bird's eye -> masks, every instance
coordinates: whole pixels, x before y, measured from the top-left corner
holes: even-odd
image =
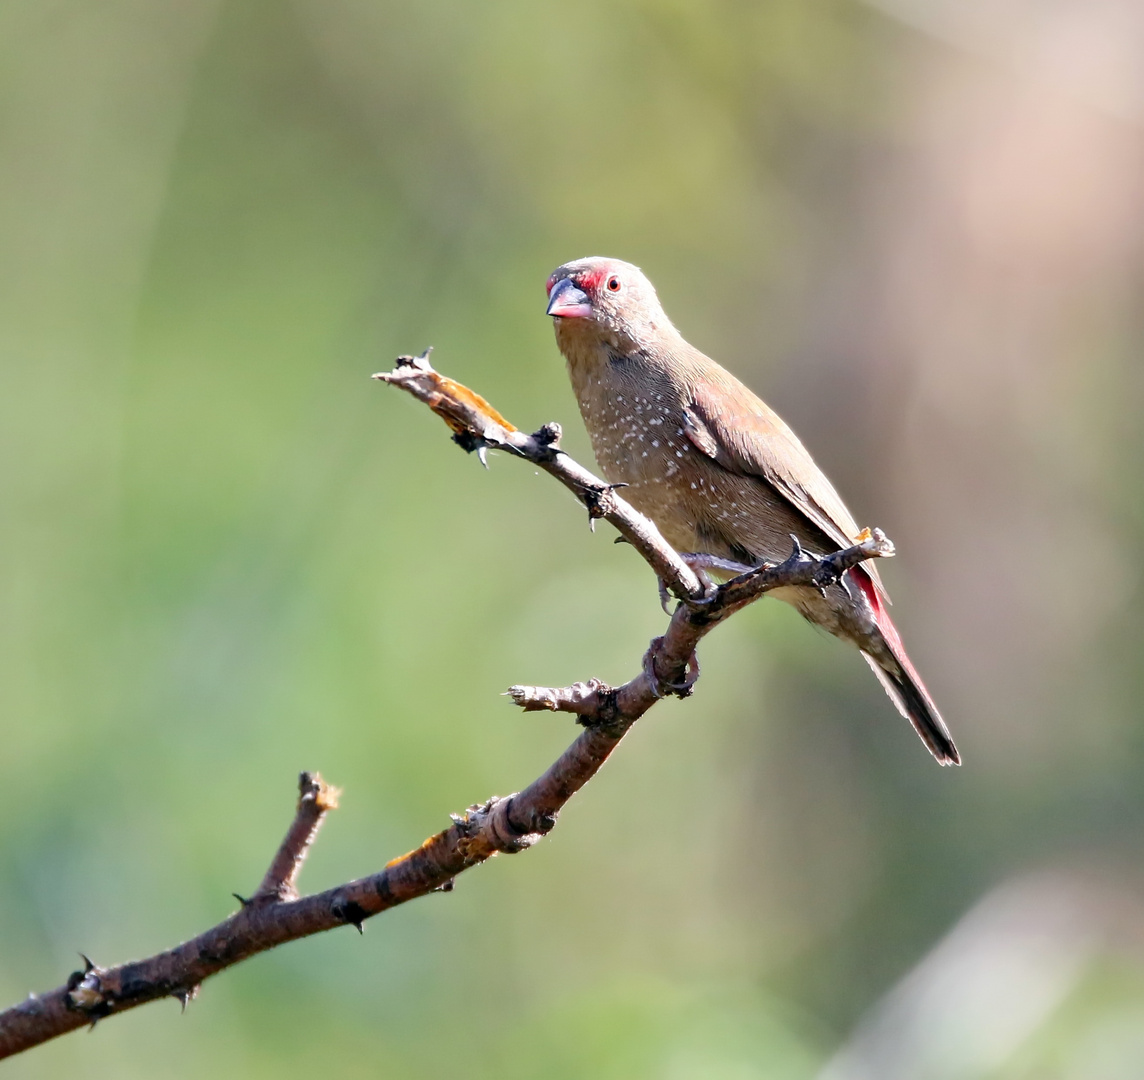
[[[607,287],[609,291],[618,292],[621,287],[620,279],[616,276],[611,276],[607,282]]]

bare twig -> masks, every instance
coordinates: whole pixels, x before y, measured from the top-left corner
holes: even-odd
[[[297,899],[296,881],[309,849],[328,811],[337,808],[340,791],[324,782],[318,773],[302,772],[299,779],[299,795],[295,818],[281,844],[259,888],[249,902],[238,897],[244,904]]]
[[[400,356],[392,372],[375,374],[373,378],[403,389],[426,404],[452,428],[454,441],[470,452],[477,452],[483,462],[488,448],[504,450],[526,459],[548,472],[575,493],[588,510],[590,519],[607,519],[652,567],[658,576],[678,598],[701,598],[705,591],[696,573],[664,539],[655,525],[621,498],[615,486],[594,475],[557,447],[563,431],[558,424],[548,423],[531,436],[514,427],[480,396],[434,370],[428,360],[430,349],[420,356]]]
[[[552,474],[581,499],[592,517],[611,521],[680,601],[663,636],[652,640],[637,676],[616,689],[596,679],[563,688],[512,686],[507,693],[522,709],[573,712],[585,729],[539,779],[514,795],[493,798],[454,817],[452,825],[374,874],[310,896],[297,897],[296,880],[307,851],[326,813],[337,806],[337,793],[316,774],[302,773],[296,816],[256,893],[228,919],[181,945],[147,959],[105,969],[89,961],[62,986],[0,1012],[0,1058],[15,1054],[79,1027],[163,997],[175,997],[185,1007],[204,979],[253,955],[297,939],[349,924],[361,930],[365,919],[433,891],[449,888],[457,875],[497,854],[524,851],[552,829],[563,806],[598,770],[636,720],[665,695],[689,696],[699,673],[694,650],[702,637],[727,617],[772,589],[792,585],[827,586],[844,570],[866,559],[893,555],[893,546],[878,530],[864,534],[854,546],[819,559],[806,554],[797,546],[785,562],[750,571],[712,590],[665,541],[653,524],[628,505],[614,489],[556,448],[561,430],[553,423],[528,436],[512,426],[478,395],[432,370],[427,355],[400,358],[394,371],[376,377],[411,393],[445,419],[461,447],[481,454],[493,447],[524,457]]]

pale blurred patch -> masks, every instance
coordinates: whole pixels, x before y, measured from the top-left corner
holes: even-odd
[[[988,894],[863,1018],[845,1045],[819,1074],[819,1080],[971,1080],[997,1076],[1043,1075],[1111,1078],[1139,1075],[1140,1020],[1144,1015],[1144,958],[1139,927],[1144,914],[1139,895],[1100,875],[1085,877],[1067,873],[1046,873],[1010,880]],[[1119,1000],[1110,1014],[1092,1010],[1092,1002],[1124,979],[1117,968],[1131,976],[1115,995]]]

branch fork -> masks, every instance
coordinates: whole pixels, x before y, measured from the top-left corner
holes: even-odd
[[[317,773],[301,772],[299,779],[299,797],[296,807],[295,818],[272,861],[257,891],[249,902],[253,904],[274,903],[298,899],[296,881],[309,850],[325,817],[329,811],[337,808],[340,789],[328,785]]]
[[[689,696],[699,675],[696,645],[717,624],[774,588],[791,585],[830,586],[848,569],[865,560],[892,556],[894,547],[878,529],[864,533],[853,546],[818,559],[797,546],[785,562],[754,568],[715,587],[666,542],[657,527],[617,494],[622,485],[608,484],[559,450],[560,426],[549,423],[530,435],[514,427],[477,393],[433,370],[427,349],[420,357],[400,356],[393,370],[373,377],[417,397],[448,424],[455,442],[487,463],[487,449],[500,449],[534,463],[572,491],[594,520],[607,520],[640,555],[678,602],[663,635],[651,641],[636,676],[617,688],[594,678],[562,688],[514,685],[505,693],[523,710],[572,713],[585,729],[541,776],[514,795],[492,798],[453,817],[450,826],[372,874],[308,896],[299,896],[297,878],[324,818],[338,805],[338,792],[315,773],[301,773],[294,817],[256,892],[229,918],[182,944],[146,959],[105,969],[89,960],[60,987],[0,1011],[0,1058],[21,1052],[74,1029],[160,998],[175,997],[184,1009],[206,978],[254,955],[293,940],[351,924],[362,932],[366,919],[427,893],[451,890],[457,875],[495,855],[524,852],[554,828],[563,805],[597,772],[633,724],[663,696]]]

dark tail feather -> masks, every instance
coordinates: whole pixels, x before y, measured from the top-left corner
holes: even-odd
[[[960,757],[950,734],[929,694],[909,659],[897,630],[873,581],[862,567],[856,567],[850,574],[850,580],[860,587],[873,611],[875,623],[880,633],[883,659],[879,659],[864,650],[862,654],[898,709],[910,722],[940,765],[961,765]]]
[[[862,654],[900,712],[906,717],[940,765],[961,765],[960,756],[949,732],[929,694],[904,653],[897,651],[897,672],[884,669],[875,658],[866,652]]]

